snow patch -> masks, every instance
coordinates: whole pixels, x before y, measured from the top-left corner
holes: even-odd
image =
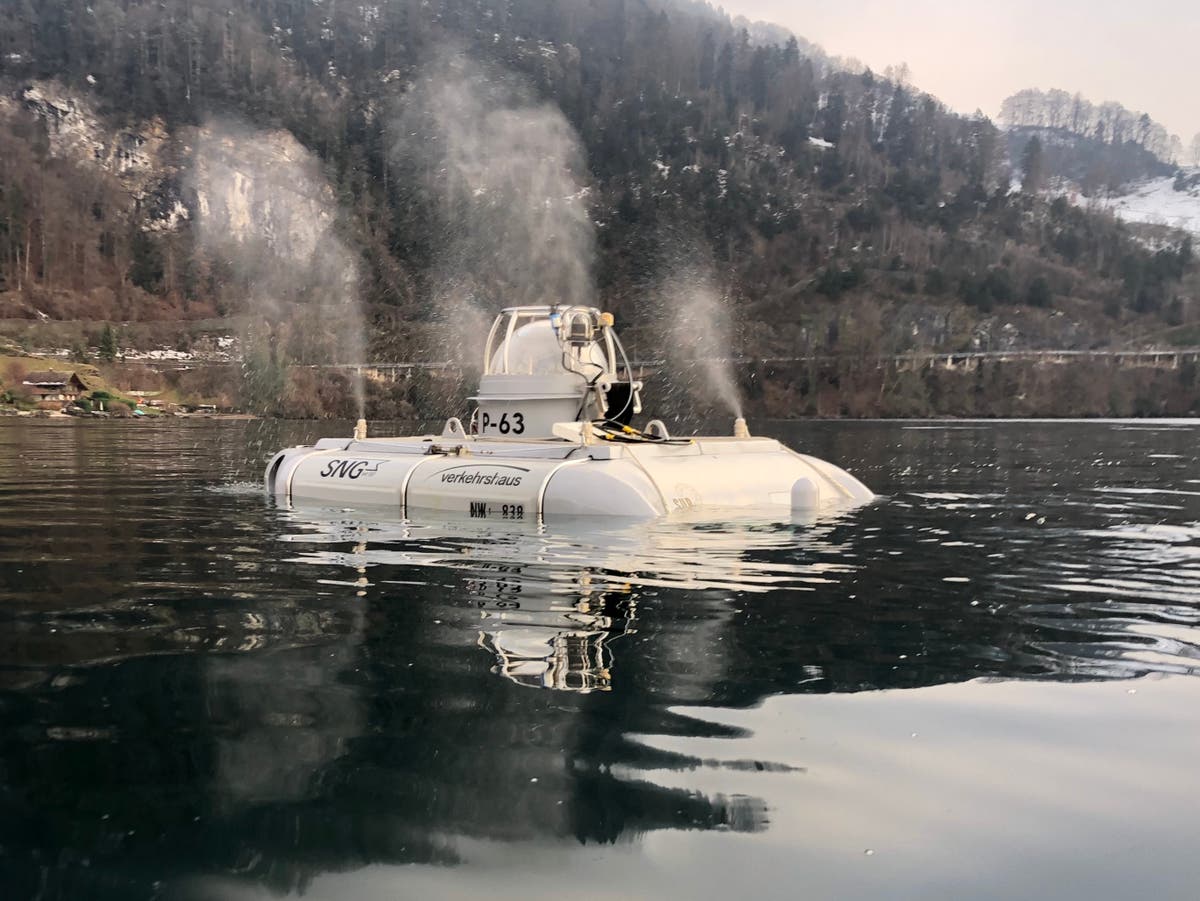
[[[165,362],[180,363],[225,363],[236,362],[241,358],[240,343],[236,337],[227,335],[199,339],[193,348],[185,351],[165,346],[149,349],[126,349],[122,355],[125,361]]]
[[[1175,190],[1175,177],[1162,177],[1137,183],[1124,195],[1094,199],[1090,201],[1100,208],[1109,210],[1120,219],[1129,222],[1167,226],[1188,231],[1200,236],[1200,183],[1179,191]],[[1183,170],[1185,179],[1200,172],[1198,168]]]
[[[823,150],[831,149],[835,147],[834,143],[828,141],[811,135],[808,139],[808,143],[813,146]]]

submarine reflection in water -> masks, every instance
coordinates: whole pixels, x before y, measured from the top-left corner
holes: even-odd
[[[577,598],[568,595],[562,599],[523,595],[519,572],[508,572],[494,580],[472,579],[465,583],[466,590],[479,596],[481,606],[493,604],[496,610],[483,610],[484,627],[479,634],[479,646],[494,654],[497,662],[492,671],[522,686],[582,692],[611,690],[613,658],[611,640],[633,632],[636,597],[629,586],[596,593],[582,586]],[[495,601],[488,601],[494,591]]]
[[[586,573],[581,577],[577,598],[575,592],[543,595],[526,592],[519,565],[480,564],[474,577],[463,579],[462,590],[479,608],[484,627],[479,633],[478,645],[494,654],[498,665],[492,670],[519,685],[582,692],[611,689],[611,654],[607,646],[608,639],[630,631],[635,603],[628,585],[623,587],[624,600],[609,600],[619,592],[590,590]],[[367,576],[368,543],[359,539],[350,554],[340,558],[358,577],[343,584],[356,589],[356,596],[365,597],[371,584]],[[365,525],[349,527],[362,534]],[[340,524],[339,533],[348,526]]]
[[[355,869],[374,863],[460,863],[466,840],[559,844],[625,841],[661,829],[757,831],[767,828],[767,803],[754,795],[694,791],[663,784],[662,772],[695,768],[701,760],[648,747],[637,735],[686,731],[719,739],[733,736],[669,711],[669,703],[701,703],[725,676],[731,612],[723,589],[702,617],[690,616],[682,642],[664,634],[634,646],[634,610],[668,583],[716,586],[733,576],[775,578],[717,532],[684,540],[650,530],[583,544],[577,537],[537,532],[488,541],[485,531],[449,533],[394,523],[305,520],[290,512],[285,546],[245,567],[238,592],[201,598],[192,585],[164,586],[104,617],[88,608],[61,612],[38,661],[27,657],[27,679],[0,703],[0,765],[22,786],[0,835],[16,897],[122,897],[147,896],[215,876],[264,885],[277,892],[302,890],[319,873]],[[140,636],[137,651],[87,658],[79,634],[115,628]],[[624,670],[622,691],[605,691]],[[565,690],[529,692],[513,684]]]
[[[759,592],[786,586],[822,584],[835,572],[850,572],[852,565],[824,560],[801,564],[772,560],[769,552],[795,548],[797,531],[753,520],[717,525],[710,523],[610,523],[599,529],[593,520],[570,525],[512,527],[499,535],[492,527],[462,521],[432,525],[382,519],[337,520],[328,509],[300,507],[287,511],[287,520],[305,531],[286,536],[286,540],[311,544],[354,542],[352,553],[313,551],[301,558],[311,563],[335,564],[355,572],[356,578],[341,582],[363,594],[368,586],[387,588],[388,578],[372,583],[367,573],[399,564],[444,567],[461,571],[462,606],[477,613],[477,646],[494,656],[494,673],[522,686],[586,693],[611,690],[621,637],[635,634],[639,597],[647,589],[677,588]],[[818,544],[838,522],[833,519],[818,527],[808,520],[804,540]],[[715,635],[704,635],[705,657],[712,665],[720,662],[713,650]],[[727,610],[701,629],[707,633],[723,626],[730,616]]]
[[[925,517],[936,498],[868,507],[817,525],[660,522],[573,531],[562,525],[508,532],[347,518],[343,511],[282,511],[233,529],[242,501],[220,498],[212,533],[186,546],[195,524],[178,518],[172,551],[149,542],[135,573],[96,564],[71,604],[12,612],[0,643],[8,679],[0,689],[0,770],[6,774],[6,817],[0,819],[0,881],[13,897],[179,897],[170,888],[214,875],[285,891],[303,890],[317,875],[387,863],[470,863],[482,844],[561,851],[581,843],[635,842],[652,831],[785,829],[767,813],[788,801],[767,783],[725,781],[730,773],[776,772],[807,763],[805,747],[782,751],[706,714],[714,708],[749,708],[772,696],[908,688],[981,679],[1123,679],[1189,665],[1186,646],[1163,664],[1175,631],[1161,625],[1194,609],[1191,544],[1123,526],[1081,548],[1066,531],[1024,530],[1002,519],[943,513],[956,528],[950,537]],[[559,634],[587,634],[590,651],[554,656]],[[1092,571],[1112,577],[1112,593],[1086,604]],[[523,685],[592,686],[592,691],[527,691]],[[781,831],[775,842],[803,844],[803,834]],[[1064,514],[1094,517],[1091,499]],[[189,568],[177,568],[179,546],[190,547]],[[826,739],[841,740],[841,726],[825,724]]]

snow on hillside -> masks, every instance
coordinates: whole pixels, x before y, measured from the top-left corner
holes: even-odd
[[[1186,181],[1193,182],[1187,190],[1175,191],[1175,177],[1169,177],[1150,179],[1133,185],[1128,194],[1104,198],[1098,198],[1090,201],[1100,208],[1109,210],[1120,219],[1130,222],[1164,225],[1185,230],[1200,235],[1200,168],[1184,170]]]

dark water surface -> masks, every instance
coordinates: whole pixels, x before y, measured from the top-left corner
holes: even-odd
[[[0,898],[190,898],[582,898],[1197,899],[1200,882],[1200,423],[824,423],[773,427],[792,446],[841,462],[887,498],[855,513],[813,523],[661,523],[630,527],[527,526],[523,532],[366,520],[348,511],[283,511],[259,494],[262,462],[278,446],[337,431],[310,424],[0,421]]]

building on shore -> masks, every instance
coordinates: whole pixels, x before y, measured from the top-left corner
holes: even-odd
[[[27,393],[40,405],[57,406],[77,400],[89,390],[77,373],[64,371],[41,371],[27,373],[22,379]]]

